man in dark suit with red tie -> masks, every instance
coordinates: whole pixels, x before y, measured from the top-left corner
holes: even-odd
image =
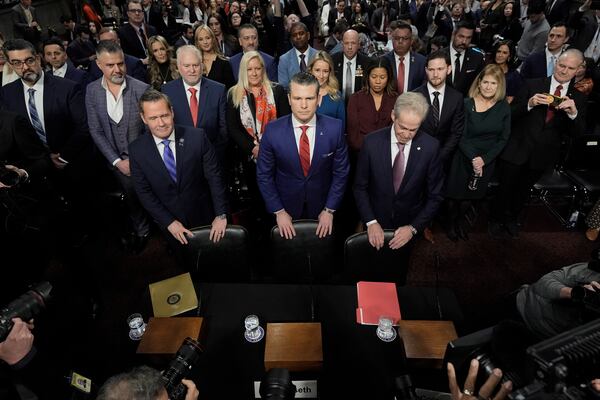
[[[422,85],[425,80],[425,57],[422,55],[411,50],[413,40],[412,33],[412,29],[410,25],[401,21],[395,21],[390,24],[390,31],[392,39],[393,50],[384,56],[388,59],[393,67],[395,85],[399,94],[413,90]]]
[[[147,39],[157,34],[156,28],[144,22],[144,14],[141,0],[127,0],[126,9],[129,23],[125,24],[119,29],[118,34],[122,48],[125,54],[142,59],[146,59],[148,55],[147,43]]]
[[[582,134],[585,126],[585,96],[575,89],[573,80],[578,69],[584,61],[582,52],[570,48],[559,56],[552,77],[528,80],[511,105],[513,128],[509,141],[500,157],[499,170],[499,191],[491,211],[489,230],[490,234],[495,237],[500,235],[505,228],[512,238],[518,237],[519,229],[517,219],[528,198],[530,189],[548,169],[553,168],[560,156],[562,141],[565,134],[574,135]],[[554,98],[548,94],[561,98],[562,102],[553,105]]]
[[[457,23],[453,32],[451,44],[446,50],[449,55],[450,61],[452,65],[452,74],[448,76],[447,83],[466,96],[472,83],[484,66],[484,57],[483,53],[470,47],[475,28],[471,23],[465,21]]]
[[[204,132],[200,129],[175,125],[173,108],[167,96],[153,89],[145,92],[140,99],[141,118],[148,127],[151,135],[142,135],[129,145],[131,175],[136,192],[143,206],[163,230],[168,231],[176,241],[183,245],[187,244],[187,237],[193,235],[189,229],[199,226],[211,224],[210,239],[217,243],[224,235],[227,222],[227,200],[224,180],[213,149]]]
[[[317,114],[319,84],[315,77],[305,72],[301,72],[291,77],[289,98],[292,114],[268,123],[261,141],[257,165],[257,181],[268,212],[274,214],[282,236],[292,240],[295,233],[292,223],[292,219],[319,219],[316,233],[320,238],[332,233],[334,214],[341,204],[349,174],[349,165],[346,141],[340,120]]]
[[[181,78],[171,81],[163,86],[162,90],[171,100],[175,114],[175,122],[179,125],[202,128],[213,146],[220,162],[224,160],[228,138],[226,120],[226,90],[224,85],[202,76],[202,55],[196,47],[191,45],[184,45],[177,50],[177,65]]]
[[[429,105],[421,93],[407,92],[398,97],[392,114],[393,126],[376,131],[366,136],[358,158],[358,162],[353,190],[361,219],[367,226],[367,233],[370,244],[378,250],[384,246],[384,229],[394,229],[394,237],[389,243],[390,248],[396,250],[401,249],[402,262],[395,271],[382,271],[383,276],[376,279],[389,279],[401,283],[405,281],[412,239],[426,228],[437,212],[442,202],[443,171],[439,156],[439,142],[419,129],[427,114]]]

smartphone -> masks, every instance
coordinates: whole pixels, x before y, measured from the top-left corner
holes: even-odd
[[[548,101],[550,102],[549,106],[556,107],[562,103],[565,99],[561,97],[553,95],[548,93],[543,93],[548,97]]]

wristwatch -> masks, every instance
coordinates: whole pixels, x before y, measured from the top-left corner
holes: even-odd
[[[219,219],[223,220],[227,219],[227,215],[225,214],[219,214],[221,215],[217,215],[216,218]]]
[[[326,212],[333,215],[335,212],[335,210],[325,207],[324,210]]]
[[[417,231],[412,225],[408,225],[409,229],[410,229],[413,236],[416,236],[418,232]]]

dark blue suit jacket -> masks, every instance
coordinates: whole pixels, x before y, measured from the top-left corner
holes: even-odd
[[[408,87],[403,89],[406,91],[411,91],[422,85],[426,80],[425,69],[425,63],[426,59],[423,55],[410,51],[410,67],[409,72]],[[388,59],[393,70],[394,78],[393,76],[395,82],[397,79],[397,70],[398,66],[395,60],[395,55],[394,51],[390,51],[383,56]],[[394,85],[395,87],[398,85]]]
[[[277,83],[278,81],[278,68],[276,60],[270,55],[259,50],[259,52],[263,59],[267,70],[267,74],[270,81]],[[241,52],[230,57],[229,61],[231,65],[233,72],[236,82],[239,78],[239,68],[242,56],[245,53]]]
[[[338,209],[344,194],[349,172],[348,153],[341,120],[317,114],[314,150],[308,175],[304,177],[292,124],[292,115],[287,115],[269,123],[262,138],[257,165],[257,181],[268,211],[272,213],[283,209],[295,219],[302,217],[304,212],[306,218],[317,219],[320,212],[326,207],[334,210]]]
[[[69,162],[77,160],[88,161],[93,148],[91,138],[89,134],[86,115],[85,102],[80,85],[70,80],[44,73],[44,91],[43,102],[45,131],[49,149],[53,153],[59,153],[63,159]],[[0,89],[0,96],[1,102],[6,110],[12,111],[25,117],[29,120],[29,115],[25,103],[25,98],[22,81],[19,79],[6,85]]]
[[[85,94],[85,88],[89,82],[89,80],[87,72],[81,69],[77,68],[68,60],[67,63],[67,69],[64,78],[71,80],[79,84],[84,92]]]
[[[214,148],[219,160],[223,161],[228,138],[226,120],[226,90],[224,85],[203,77],[200,84],[197,127],[203,129]],[[183,80],[180,78],[167,83],[162,88],[162,92],[168,96],[172,103],[175,115],[175,122],[179,125],[193,127],[193,122],[188,100],[188,95],[185,91]]]
[[[520,73],[523,79],[543,78],[547,77],[547,66],[545,50],[543,51],[535,52],[529,55],[524,61],[522,65]]]
[[[227,200],[224,181],[213,149],[204,132],[200,129],[175,125],[177,182],[173,181],[166,168],[162,156],[151,134],[141,136],[129,145],[129,156],[132,180],[137,194],[142,204],[161,228],[166,229],[175,219],[188,228],[210,224],[216,215],[227,213]]]
[[[146,68],[142,62],[141,59],[125,54],[124,59],[126,67],[126,74],[142,82],[147,82],[146,73]],[[102,72],[99,68],[96,62],[92,62],[88,71],[88,73],[90,76],[90,82],[94,81],[102,77]]]
[[[443,200],[442,192],[443,180],[442,165],[439,158],[439,142],[427,134],[421,131],[413,138],[405,174],[398,192],[394,194],[391,153],[391,127],[385,127],[366,136],[359,156],[353,189],[357,206],[363,223],[376,219],[383,229],[393,229],[410,224],[420,233],[434,217]]]

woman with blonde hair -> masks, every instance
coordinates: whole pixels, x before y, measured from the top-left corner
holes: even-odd
[[[344,101],[339,90],[339,83],[334,73],[334,64],[330,55],[326,52],[321,50],[317,52],[315,56],[308,66],[308,70],[312,75],[316,77],[319,83],[319,105],[317,111],[318,113],[336,118],[342,121],[345,127],[345,106]]]
[[[510,107],[505,98],[506,85],[504,72],[498,64],[489,64],[480,73],[471,85],[468,96],[464,101],[465,118],[464,131],[459,144],[459,148],[453,158],[447,183],[446,196],[449,202],[449,219],[447,225],[447,236],[455,242],[458,238],[468,241],[468,235],[464,223],[465,214],[472,207],[472,201],[482,199],[486,194],[488,183],[493,173],[495,161],[505,146],[510,135],[511,123],[511,114]]]
[[[149,59],[147,76],[147,80],[153,88],[160,90],[163,85],[175,79],[179,78],[179,74],[177,68],[176,61],[171,55],[171,49],[166,39],[158,34],[148,39]]]
[[[201,25],[196,28],[194,35],[195,44],[202,54],[203,70],[203,75],[210,79],[221,83],[225,85],[227,89],[231,88],[235,83],[235,81],[231,65],[219,48],[217,39],[213,31],[206,25]]]

